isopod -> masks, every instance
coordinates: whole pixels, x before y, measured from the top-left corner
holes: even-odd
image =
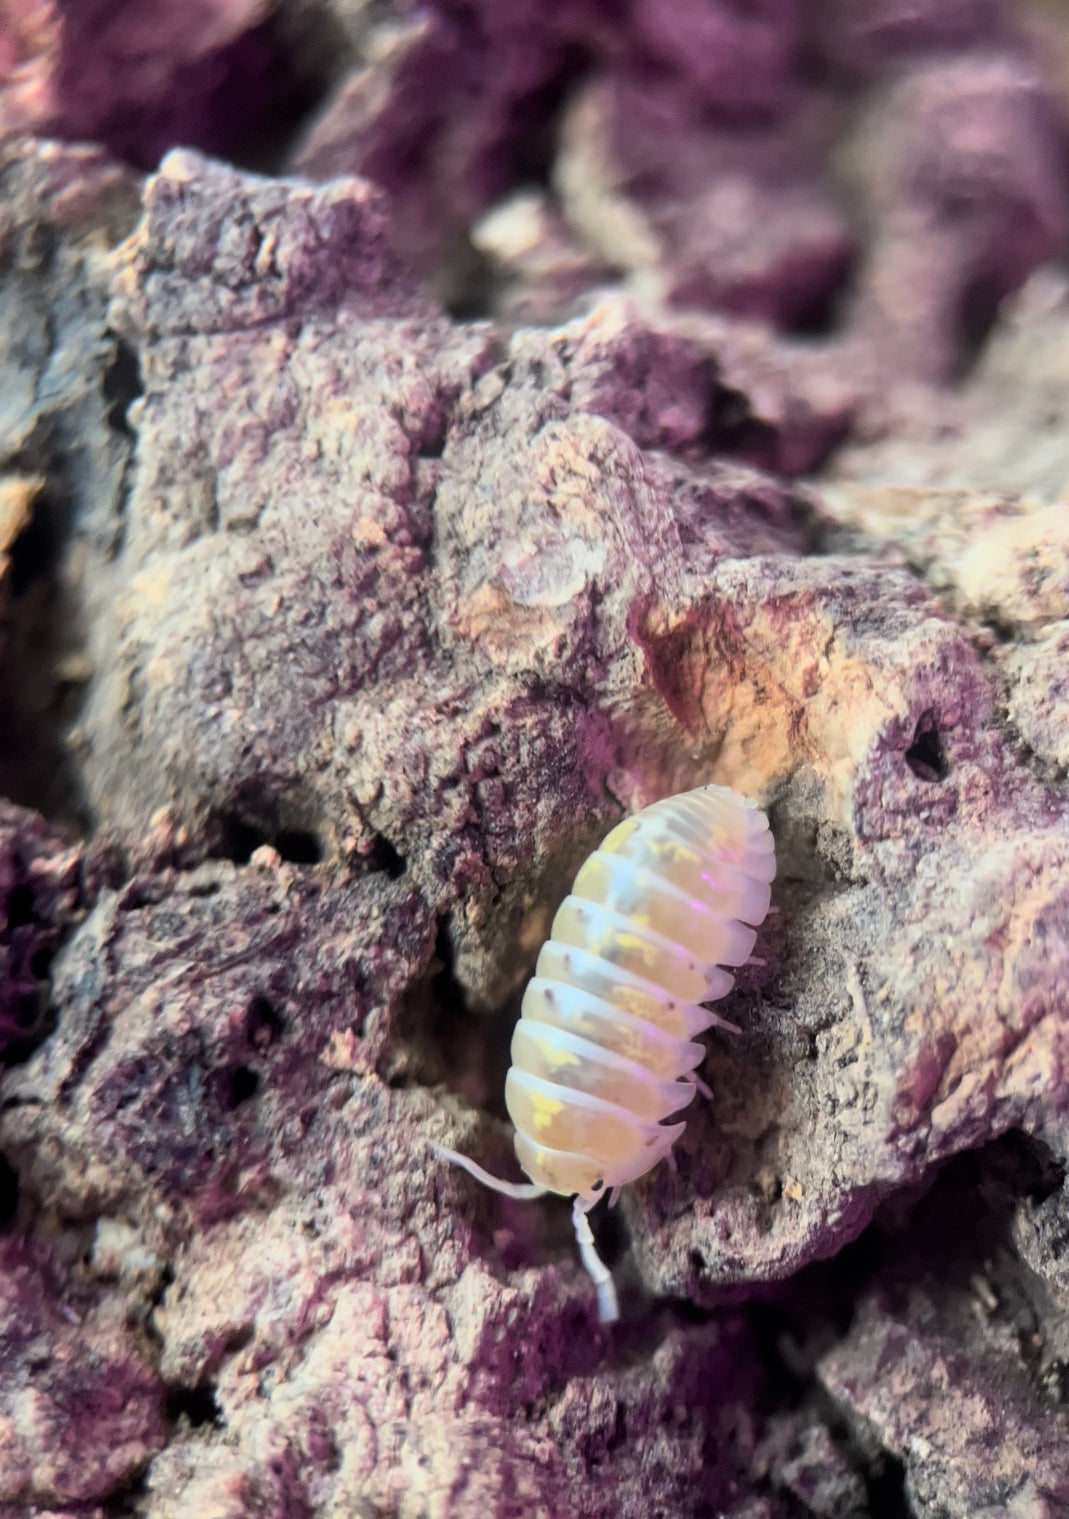
[[[725,787],[709,785],[656,802],[621,822],[585,861],[554,920],[525,993],[512,1044],[505,1098],[515,1129],[515,1155],[530,1184],[512,1184],[493,1177],[468,1158],[436,1145],[438,1153],[505,1195],[531,1199],[551,1192],[573,1197],[573,1219],[581,1258],[596,1286],[602,1323],[619,1317],[612,1275],[597,1254],[587,1214],[603,1194],[641,1177],[669,1153],[686,1123],[665,1121],[687,1107],[701,1083],[696,1071],[706,1052],[695,1037],[715,1024],[733,1028],[703,1004],[723,998],[735,983],[727,969],[747,962],[768,909],[776,859],[767,817],[754,803]]]

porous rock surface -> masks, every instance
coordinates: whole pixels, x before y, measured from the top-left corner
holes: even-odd
[[[1059,279],[1042,270],[1003,316],[970,383],[951,394],[928,386],[966,362],[959,297],[976,286],[981,313],[1064,237],[1063,197],[1044,85],[992,6],[837,8],[827,54],[855,84],[902,64],[844,172],[882,162],[852,314],[842,339],[806,346],[732,314],[788,322],[841,281],[855,233],[811,170],[830,137],[811,101],[782,107],[801,34],[792,6],[741,19],[725,7],[639,5],[565,112],[555,189],[536,201],[513,307],[547,318],[608,275],[594,203],[638,228],[627,282],[552,328],[451,320],[403,266],[395,243],[426,258],[495,198],[474,171],[495,161],[505,105],[553,79],[560,34],[599,36],[596,5],[499,36],[492,55],[526,60],[488,85],[463,134],[458,80],[442,87],[441,183],[302,182],[255,177],[181,151],[142,185],[98,150],[21,142],[5,147],[0,513],[5,675],[48,762],[36,776],[9,737],[3,758],[18,797],[86,825],[80,843],[25,806],[0,816],[2,994],[0,1511],[5,1514],[530,1515],[1059,1515],[1069,1501],[1066,1056],[1069,1052],[1069,834],[1065,798],[1066,516],[1060,414],[1069,308]],[[708,779],[737,786],[769,807],[780,861],[772,914],[703,1067],[715,1101],[694,1106],[676,1154],[596,1224],[623,1291],[624,1323],[599,1329],[562,1205],[506,1202],[434,1159],[435,1138],[514,1176],[499,1099],[510,1017],[557,905],[585,851],[628,809]],[[435,6],[370,48],[381,127],[423,86],[445,23]],[[619,125],[655,107],[638,55],[689,81],[663,97],[676,181],[615,156],[655,142]],[[736,205],[768,235],[701,291],[686,280]],[[733,162],[722,134],[750,114],[798,132],[783,162],[757,136]],[[755,62],[739,100],[693,44],[709,30]],[[353,127],[342,95],[303,149],[308,170]],[[925,51],[988,44],[947,89]],[[506,271],[514,244],[500,222],[481,236]],[[685,203],[690,174],[719,208]]]

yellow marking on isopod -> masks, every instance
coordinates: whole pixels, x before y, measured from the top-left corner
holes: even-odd
[[[608,853],[615,853],[633,834],[639,826],[640,814],[637,814],[617,825],[607,836],[600,846],[602,850]]]
[[[552,1097],[545,1093],[534,1089],[528,1094],[533,1122],[540,1128],[549,1127],[554,1119],[565,1109],[565,1103],[561,1099]]]

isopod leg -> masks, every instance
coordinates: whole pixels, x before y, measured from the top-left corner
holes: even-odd
[[[713,1092],[706,1082],[695,1072],[690,1072],[687,1078],[694,1086],[699,1094],[708,1101],[713,1101]]]
[[[616,1322],[619,1317],[619,1307],[614,1283],[610,1272],[598,1255],[587,1215],[588,1211],[598,1199],[578,1196],[574,1199],[572,1217],[581,1259],[597,1290],[599,1321],[603,1323]]]
[[[741,1035],[742,1030],[735,1024],[715,1013],[709,1008],[708,1004],[702,1004],[701,1009],[708,1021],[708,1026],[719,1028],[736,1035]]]

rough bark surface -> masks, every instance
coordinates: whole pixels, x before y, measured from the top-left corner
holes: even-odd
[[[146,6],[13,5],[0,44],[0,675],[8,721],[0,743],[0,1357],[0,1515],[517,1517],[522,1515],[1054,1519],[1069,1507],[1069,676],[1069,446],[1065,442],[1069,294],[1043,261],[1065,247],[1067,189],[1057,97],[1033,34],[992,3],[839,5],[734,7],[718,1],[501,7],[201,4],[146,34]],[[519,1204],[483,1192],[429,1149],[440,1140],[514,1176],[500,1094],[517,1000],[578,862],[619,817],[659,796],[715,779],[769,807],[780,860],[774,906],[702,1069],[715,1098],[694,1108],[676,1153],[595,1224],[622,1291],[623,1323],[599,1329],[563,1202]],[[180,135],[236,153],[256,114],[233,81],[259,57],[276,103],[316,81],[324,98],[296,142],[260,146],[308,177],[263,177],[181,148],[144,179],[97,146],[36,141],[16,127],[85,135],[145,167]],[[447,312],[412,264],[455,301],[480,313]]]

